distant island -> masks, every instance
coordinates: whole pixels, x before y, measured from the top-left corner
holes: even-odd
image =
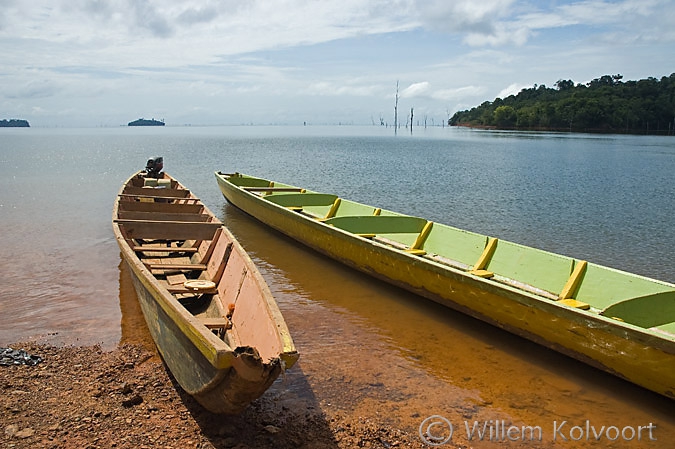
[[[165,126],[165,123],[162,121],[158,121],[153,118],[153,119],[149,120],[141,118],[139,119],[128,123],[128,126]]]
[[[29,123],[27,120],[17,119],[12,119],[8,120],[4,119],[0,121],[0,127],[30,127]]]
[[[604,75],[585,84],[576,84],[571,80],[558,80],[553,88],[548,88],[544,85],[523,89],[518,94],[485,102],[471,109],[455,113],[448,121],[448,125],[473,127],[489,129],[613,133],[675,135],[675,72],[668,77],[643,79],[638,81],[622,81],[622,75]]]

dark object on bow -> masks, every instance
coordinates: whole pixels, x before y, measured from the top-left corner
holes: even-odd
[[[163,157],[155,157],[148,160],[145,170],[147,174],[146,177],[151,178],[157,178],[157,179],[162,177],[161,171],[163,170]]]

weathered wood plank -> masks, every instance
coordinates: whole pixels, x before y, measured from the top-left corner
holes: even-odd
[[[146,265],[152,270],[187,270],[202,271],[206,270],[206,265],[202,264],[185,264],[163,263],[150,263]]]
[[[168,221],[179,221],[202,222],[210,221],[212,217],[206,214],[171,213],[163,212],[130,211],[118,211],[118,218],[122,219],[145,220]]]
[[[169,285],[167,288],[168,291],[173,294],[213,294],[217,293],[217,287],[202,289],[198,291],[186,287],[181,284],[177,285]]]
[[[208,318],[200,318],[200,320],[207,328],[212,329],[227,328],[231,325],[230,320],[224,317],[220,318],[214,318],[210,317]]]
[[[123,194],[132,195],[138,195],[143,196],[148,195],[156,197],[175,198],[186,198],[190,196],[190,191],[186,189],[158,188],[150,188],[131,186],[127,186],[122,192]]]
[[[187,279],[185,275],[183,274],[176,274],[174,275],[167,275],[166,277],[168,284],[172,286],[179,285],[182,287],[182,285]]]
[[[198,251],[198,248],[194,247],[171,247],[163,246],[141,245],[137,245],[132,247],[132,250],[138,252],[166,253],[194,253]]]
[[[122,193],[118,195],[123,199],[128,198],[132,199],[143,198],[152,199],[160,201],[180,201],[176,204],[196,203],[200,202],[199,198],[170,197],[165,196],[161,196],[150,194],[130,194]]]
[[[116,219],[114,221],[122,226],[128,238],[133,239],[156,239],[179,240],[211,240],[216,232],[223,224],[219,222],[188,222],[166,221],[132,220]]]
[[[201,213],[205,210],[203,204],[193,204],[158,202],[123,201],[119,201],[119,211],[140,211],[147,212],[170,213],[184,213],[188,214]]]

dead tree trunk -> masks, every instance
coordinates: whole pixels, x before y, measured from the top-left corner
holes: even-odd
[[[397,112],[399,96],[399,81],[397,81],[396,86],[395,105],[395,111],[394,124],[395,134],[397,133],[398,123],[397,116]]]

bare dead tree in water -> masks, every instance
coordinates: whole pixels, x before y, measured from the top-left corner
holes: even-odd
[[[397,80],[396,86],[395,105],[395,111],[394,124],[395,134],[397,133],[398,123],[397,116],[397,112],[399,96],[399,81]]]
[[[413,109],[411,106],[410,115],[410,131],[412,135],[413,129],[413,118],[414,114]]]

